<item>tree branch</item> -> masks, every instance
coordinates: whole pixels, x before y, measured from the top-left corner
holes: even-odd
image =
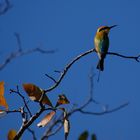
[[[107,109],[100,112],[95,112],[87,111],[83,110],[91,103],[101,104],[99,103],[93,99],[93,86],[94,88],[93,79],[94,75],[93,73],[93,69],[91,69],[91,72],[89,76],[90,86],[89,96],[87,100],[79,107],[78,108],[74,108],[70,111],[68,112],[67,116],[69,117],[74,114],[74,113],[79,112],[83,114],[90,115],[103,115],[107,114],[112,113],[121,109],[125,107],[130,103],[128,102],[127,102],[115,108],[109,110]],[[59,118],[53,122],[51,126],[49,128],[45,133],[45,135],[40,139],[42,140],[46,140],[50,137],[56,134],[61,129],[63,125],[63,121],[64,117],[62,113]],[[58,123],[59,124],[60,124],[58,128],[54,130],[54,129]]]
[[[55,83],[57,82],[53,77],[47,74],[44,74]]]
[[[37,52],[44,54],[51,54],[56,52],[56,50],[46,50],[39,48],[41,47],[32,48],[34,49],[23,50],[21,46],[21,43],[20,34],[18,33],[13,34],[15,35],[17,42],[18,48],[19,49],[15,51],[10,53],[8,57],[0,64],[0,71],[6,67],[7,65],[8,64],[13,60],[17,58],[18,57],[19,57],[30,54]]]
[[[75,63],[80,59],[85,56],[91,53],[95,52],[97,51],[93,48],[94,49],[91,49],[81,54],[74,58],[71,62],[66,65],[63,71],[62,73],[61,71],[61,74],[59,78],[55,83],[54,85],[53,85],[49,88],[43,91],[46,93],[47,93],[53,90],[54,89],[60,84],[64,77],[67,73],[68,71],[74,63]],[[140,60],[140,55],[136,56],[127,56],[112,52],[108,52],[107,55],[111,55],[118,56],[124,58],[136,60],[138,62],[140,62],[139,58]]]
[[[12,5],[11,5],[9,0],[5,0],[1,5],[0,3],[0,16],[3,15],[9,11],[9,9],[13,8],[12,7]]]
[[[84,56],[85,56],[90,53],[95,52],[95,49],[93,49],[86,51],[86,52],[79,55],[75,58],[69,63],[67,64],[63,71],[62,73],[61,71],[61,75],[58,80],[53,86],[48,89],[44,90],[45,94],[47,91],[47,93],[51,91],[57,87],[61,82],[64,77],[73,64],[78,61],[78,60]]]
[[[15,93],[19,95],[23,101],[24,102],[24,106],[25,106],[31,118],[32,116],[32,114],[28,106],[24,96],[20,93],[18,86],[17,85],[17,90],[14,90],[10,89],[10,93]]]
[[[35,133],[32,129],[28,128],[26,129],[32,134],[33,138],[33,140],[37,140],[36,135],[35,137]]]
[[[17,40],[18,50],[19,52],[22,51],[21,41],[20,36],[20,34],[16,32],[14,34]]]
[[[84,108],[89,105],[89,104],[93,102],[95,103],[92,96],[93,95],[92,91],[93,93],[93,75],[90,75],[90,87],[91,85],[90,95],[89,97],[84,104],[79,107],[74,109],[69,112],[68,111],[68,116],[70,116],[76,112],[79,112],[83,114],[92,115],[102,115],[114,112],[119,110],[125,107],[129,104],[128,102],[121,105],[113,109],[108,110],[107,108],[105,111],[99,112],[95,112],[85,111]],[[72,66],[75,63],[80,59],[85,56],[93,52],[96,52],[94,48],[90,50],[89,50],[84,53],[81,54],[74,58],[71,62],[67,64],[60,76],[59,79],[54,81],[55,82],[53,86],[43,91],[45,92],[45,93],[53,90],[60,84],[64,77],[67,73],[68,71]],[[42,104],[42,102],[40,102],[40,106],[41,108],[36,114],[31,117],[29,121],[26,122],[28,123],[23,124],[17,134],[14,140],[18,140],[27,128],[38,118],[43,111],[47,110]],[[140,56],[134,57],[126,56],[115,53],[109,52],[108,55],[114,55],[125,58],[137,60],[135,61],[139,62],[139,58]],[[54,124],[49,128],[48,132],[54,128],[58,123],[63,123],[63,116],[60,116],[60,118],[54,122]],[[54,131],[50,134],[49,132],[49,136],[56,134],[61,128],[61,127],[56,130],[58,131]],[[32,50],[25,53],[29,53],[35,50]],[[24,54],[25,52],[23,53],[22,51],[18,53],[20,53]],[[43,95],[45,94],[42,94],[42,98],[43,100]],[[50,79],[50,76],[49,77]],[[48,135],[47,136],[48,138]]]
[[[122,55],[118,53],[110,52],[106,53],[109,55],[113,55],[118,56],[123,58],[137,60],[135,61],[140,62],[140,55],[136,56],[128,56]]]
[[[127,102],[115,108],[108,110],[107,110],[100,112],[94,112],[88,111],[84,111],[83,108],[78,108],[69,113],[69,115],[73,114],[75,112],[79,112],[83,114],[92,115],[102,115],[112,113],[117,111],[129,105],[129,102]]]
[[[24,124],[22,124],[21,128],[20,128],[15,137],[14,140],[19,140],[19,139],[27,128],[41,115],[45,109],[44,108],[40,108],[40,109],[36,114],[32,116],[28,122]]]

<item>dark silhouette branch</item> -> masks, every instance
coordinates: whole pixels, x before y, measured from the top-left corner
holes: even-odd
[[[53,77],[47,74],[44,74],[55,83],[57,82]]]
[[[68,71],[74,63],[75,63],[80,59],[85,56],[91,53],[95,52],[97,51],[93,48],[94,49],[91,49],[81,54],[74,58],[71,62],[67,64],[62,72],[59,73],[61,74],[59,78],[55,83],[54,85],[53,85],[49,88],[43,91],[46,93],[47,93],[53,90],[54,89],[60,84],[64,77],[67,73]],[[140,61],[139,58],[140,60],[140,55],[136,56],[127,56],[116,53],[110,52],[108,52],[107,55],[112,55],[128,59],[137,60],[135,61],[140,62]]]
[[[21,113],[21,111],[19,110],[7,110],[6,112],[7,114],[12,113]]]
[[[19,140],[19,139],[27,128],[40,116],[43,112],[44,111],[46,110],[44,108],[40,108],[38,112],[30,118],[31,119],[24,124],[22,124],[21,128],[20,128],[15,137],[14,140]]]
[[[89,97],[88,97],[86,101],[85,99],[85,103],[84,103],[79,107],[75,108],[74,106],[71,111],[68,112],[67,116],[69,117],[75,113],[79,112],[83,114],[90,115],[103,115],[111,113],[118,111],[123,108],[127,106],[130,103],[128,102],[127,102],[115,108],[111,109],[107,109],[100,112],[85,111],[84,109],[90,104],[93,103],[101,105],[100,104],[100,103],[93,99],[93,89],[94,85],[93,80],[94,75],[93,73],[93,69],[91,69],[91,73],[89,75],[90,86]],[[46,140],[50,137],[54,135],[59,132],[63,125],[63,121],[64,117],[63,114],[61,114],[58,119],[53,121],[52,125],[46,130],[45,135],[40,139],[42,140]],[[59,124],[60,124],[57,128],[55,127]],[[57,129],[54,129],[55,128]]]
[[[24,96],[20,93],[18,86],[17,85],[17,89],[16,90],[10,89],[10,93],[15,93],[20,96],[23,101],[24,105],[26,108],[31,118],[32,116],[32,114],[28,106]]]
[[[44,90],[45,94],[47,91],[47,93],[51,91],[57,87],[61,82],[64,77],[73,64],[78,61],[78,60],[84,56],[85,56],[90,53],[95,52],[95,49],[93,49],[86,51],[86,52],[79,55],[75,58],[69,63],[67,64],[63,71],[62,73],[61,71],[61,74],[58,80],[53,86],[48,89]]]
[[[128,56],[122,55],[118,53],[110,52],[106,53],[109,55],[113,55],[118,56],[123,58],[137,60],[135,61],[140,62],[140,55],[136,56]]]
[[[91,73],[90,78],[90,92],[89,97],[84,104],[79,107],[75,108],[68,112],[67,117],[68,115],[68,117],[77,112],[79,112],[83,114],[92,115],[102,115],[114,112],[119,110],[125,107],[129,104],[128,102],[121,105],[113,109],[110,109],[110,110],[106,108],[107,109],[100,112],[85,111],[84,109],[91,103],[95,103],[99,104],[101,103],[97,103],[93,98],[93,76]],[[81,54],[74,58],[71,62],[67,64],[63,71],[64,72],[60,72],[61,75],[57,81],[52,77],[48,75],[45,76],[49,77],[49,78],[54,81],[54,85],[48,89],[44,90],[45,93],[53,90],[60,84],[64,77],[67,73],[68,71],[72,66],[75,63],[80,59],[85,56],[93,52],[96,52],[95,49],[93,49],[86,51],[87,52]],[[18,140],[22,135],[24,132],[45,110],[51,110],[49,109],[45,109],[45,107],[42,103],[42,100],[40,100],[40,109],[35,115],[31,116],[29,120],[26,123],[22,124],[22,125],[16,136],[14,140]],[[43,137],[43,138],[47,138],[55,134],[61,129],[63,125],[54,130],[53,128],[58,124],[60,123],[61,125],[63,122],[64,116],[62,115],[61,114],[60,118],[55,121],[50,127],[47,131],[46,134],[48,135],[44,136]],[[125,58],[137,60],[138,62],[139,56],[135,57],[126,56],[115,53],[109,52],[108,55],[114,55]],[[24,53],[26,54],[36,50],[29,50],[31,51],[24,52],[20,51],[19,53],[23,55]],[[43,100],[43,96],[41,97]],[[41,94],[43,95],[45,94]],[[52,131],[53,130],[55,131]]]
[[[90,75],[90,87],[91,85],[90,95],[86,102],[78,108],[76,108],[70,111],[67,116],[70,116],[76,112],[79,112],[83,114],[92,115],[103,115],[105,114],[114,112],[119,110],[127,106],[128,104],[129,103],[125,103],[121,105],[120,106],[110,110],[106,110],[102,112],[96,112],[84,111],[84,108],[88,106],[91,102],[95,103],[95,100],[93,100],[93,84],[92,79],[93,81],[93,75]],[[72,66],[75,63],[80,59],[85,56],[93,52],[95,52],[95,49],[92,49],[84,53],[79,55],[75,58],[69,63],[66,66],[60,76],[58,80],[59,81],[57,81],[51,77],[47,75],[47,77],[48,77],[56,83],[53,86],[46,90],[44,90],[45,93],[50,91],[56,88],[61,82],[68,71]],[[34,115],[30,117],[30,121],[29,119],[26,123],[23,123],[14,140],[18,140],[27,128],[41,115],[43,111],[47,110],[42,103],[41,101],[40,103],[40,110]],[[114,55],[125,58],[132,59],[138,60],[139,59],[139,55],[138,57],[131,57],[122,55],[115,53],[110,52],[107,54],[112,55]],[[63,116],[60,116],[60,119],[56,120],[53,125],[52,125],[48,131],[49,132],[59,123],[63,123]],[[39,49],[35,49],[25,52],[24,52],[20,49],[22,51],[18,51],[19,54],[22,55],[35,51]],[[58,132],[61,128],[57,127],[59,128],[57,129],[48,135],[47,137],[53,135]],[[22,95],[20,95],[17,91],[19,90],[16,91],[23,99]],[[12,91],[10,92],[16,92],[14,91],[10,90]],[[41,94],[43,95],[45,94]],[[43,96],[42,97],[43,100]]]

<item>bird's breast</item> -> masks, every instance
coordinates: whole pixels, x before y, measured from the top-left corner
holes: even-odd
[[[94,39],[94,43],[96,51],[100,53],[106,53],[108,49],[109,45],[109,40],[108,36],[100,35],[101,34],[96,34],[96,35]]]

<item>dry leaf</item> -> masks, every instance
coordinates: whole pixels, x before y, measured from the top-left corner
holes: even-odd
[[[43,127],[47,125],[52,119],[56,112],[54,111],[53,111],[49,113],[41,120],[42,121],[38,123],[37,126],[39,127]]]
[[[4,97],[4,82],[2,82],[4,81],[0,82],[0,106],[1,106],[5,107],[8,111],[8,105],[5,98]]]
[[[6,112],[2,110],[0,110],[0,117],[2,117],[6,115]]]
[[[69,136],[70,126],[70,122],[69,122],[66,110],[64,110],[64,130],[65,136],[65,140],[67,140],[68,134]]]
[[[43,93],[43,90],[41,89],[37,86],[33,84],[29,83],[25,84],[23,84],[23,87],[26,92],[31,100],[36,101],[38,102],[40,99]],[[46,94],[45,93],[42,103],[45,104],[46,104],[52,107],[52,104]]]
[[[63,104],[69,104],[70,103],[66,96],[63,94],[58,96],[58,100],[56,106],[56,107]]]
[[[16,130],[12,129],[10,131],[9,129],[8,136],[8,140],[13,140],[16,135],[17,131],[16,133]]]
[[[79,137],[78,140],[87,140],[89,135],[88,131],[84,131]]]

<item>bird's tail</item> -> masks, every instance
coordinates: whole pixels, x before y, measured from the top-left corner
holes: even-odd
[[[101,71],[105,70],[104,69],[104,59],[100,59],[97,65],[97,69],[99,69]]]

